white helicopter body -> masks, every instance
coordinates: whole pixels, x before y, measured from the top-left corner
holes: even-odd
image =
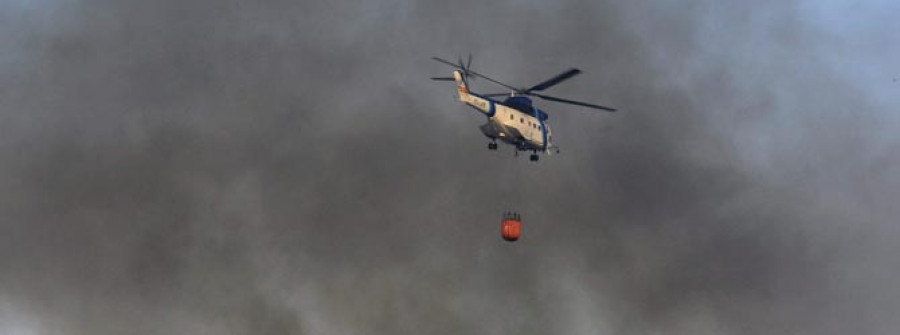
[[[457,70],[454,75],[460,100],[470,106],[486,115],[489,121],[480,127],[482,133],[493,141],[497,139],[514,146],[519,150],[540,151],[549,152],[550,148],[555,148],[551,143],[552,133],[548,124],[542,120],[534,116],[536,107],[531,106],[529,98],[513,95],[507,99],[507,104],[470,92],[461,72]],[[532,109],[529,114],[514,107],[522,109]],[[488,147],[494,149],[493,145]]]

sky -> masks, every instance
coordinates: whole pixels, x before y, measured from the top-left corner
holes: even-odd
[[[532,1],[218,1],[0,0],[0,196],[0,334],[849,334],[897,334],[900,305],[898,246],[900,135],[900,36],[896,1]],[[546,93],[616,107],[618,113],[604,113],[551,102],[536,102],[547,112],[560,153],[533,163],[504,146],[492,152],[478,129],[485,117],[457,102],[452,84],[427,80],[451,71],[430,57],[463,58],[471,52],[476,71],[518,86],[530,86],[574,66],[583,73]],[[516,211],[523,217],[523,237],[513,244],[499,239],[499,220],[504,211]],[[504,92],[485,81],[472,81],[475,92]]]

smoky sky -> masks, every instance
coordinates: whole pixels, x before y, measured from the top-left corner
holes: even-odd
[[[900,309],[897,208],[900,186],[900,116],[898,7],[894,2],[790,1],[400,1],[148,1],[0,0],[0,299],[0,334],[897,334]],[[585,73],[546,92],[550,94],[618,107],[619,113],[603,113],[540,101],[562,152],[533,163],[504,147],[491,152],[477,128],[485,118],[457,102],[452,84],[427,80],[452,70],[429,57],[464,58],[471,52],[475,70],[519,86],[532,85],[573,66]],[[523,239],[507,244],[499,238],[499,216],[512,209],[523,216]],[[504,92],[484,81],[472,81],[477,92]]]

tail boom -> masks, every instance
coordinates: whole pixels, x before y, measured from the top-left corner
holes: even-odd
[[[463,102],[490,117],[492,117],[495,113],[495,105],[493,101],[489,99],[470,92],[468,88],[467,83],[463,75],[460,71],[456,70],[454,73],[454,78],[457,84],[457,89],[459,96],[459,100]]]

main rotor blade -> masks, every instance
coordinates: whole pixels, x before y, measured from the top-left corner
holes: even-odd
[[[565,99],[534,93],[530,93],[530,95],[536,96],[546,100],[572,104],[581,106],[588,107],[614,112],[617,110],[615,109],[599,105],[571,100]]]
[[[446,60],[436,57],[432,57],[432,59],[446,64],[456,68],[460,68],[458,64],[455,64]]]
[[[455,81],[455,78],[451,77],[431,77],[432,80],[443,81]]]
[[[512,86],[493,79],[485,76],[479,73],[470,70],[467,72],[471,75],[485,79],[499,85],[510,89],[517,92],[522,92],[521,88],[517,88]]]
[[[493,97],[504,96],[508,96],[511,94],[509,93],[497,93],[479,94],[481,93],[477,94],[484,97]]]
[[[489,81],[517,92],[523,92],[521,88],[517,88],[512,86],[493,79],[479,73],[475,72],[443,59],[436,57],[431,58],[435,60],[451,66],[455,68],[463,70],[465,74],[482,78]]]
[[[582,72],[576,68],[572,68],[554,77],[536,85],[526,90],[526,92],[537,91],[544,90],[572,77]]]

